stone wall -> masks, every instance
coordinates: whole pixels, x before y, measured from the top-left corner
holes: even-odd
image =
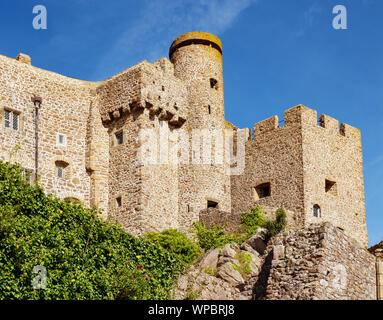
[[[354,299],[367,300],[376,300],[376,280],[375,257],[365,249],[361,247],[356,241],[334,226],[327,222],[321,225],[314,224],[302,229],[287,231],[273,238],[267,249],[267,254],[269,258],[264,265],[254,289],[256,299],[280,300],[301,299],[309,300],[313,299],[330,300]]]
[[[219,225],[224,227],[226,232],[230,233],[235,231],[239,226],[241,222],[241,214],[233,215],[229,212],[222,211],[218,209],[214,208],[209,208],[200,211],[199,218],[200,222],[205,224],[206,228],[210,228],[214,225]]]
[[[286,209],[289,226],[295,228],[323,221],[331,221],[366,247],[367,243],[361,138],[359,130],[327,116],[321,115],[318,122],[316,111],[300,105],[285,111],[283,127],[276,115],[254,125],[252,137],[249,129],[240,130],[225,121],[222,55],[222,43],[216,36],[201,32],[191,32],[180,36],[170,46],[169,59],[161,58],[153,64],[144,61],[102,82],[90,82],[74,79],[33,67],[29,56],[21,53],[15,60],[0,56],[0,155],[3,160],[21,163],[24,168],[33,171],[35,164],[35,129],[33,95],[42,97],[39,125],[39,182],[45,190],[62,198],[76,198],[89,207],[96,205],[104,210],[104,216],[114,216],[128,232],[138,235],[149,230],[160,230],[171,227],[188,233],[193,222],[199,220],[199,213],[214,201],[221,212],[231,212],[233,224],[238,222],[239,215],[260,204],[271,219],[278,207]],[[239,132],[244,133],[245,145],[243,154],[234,147],[233,155],[245,164],[244,172],[225,162],[229,151],[223,148],[224,140],[232,136],[238,141]],[[148,147],[156,152],[155,163],[143,163],[140,147],[144,144],[140,135],[143,130],[153,130],[157,141]],[[155,148],[164,146],[161,133],[168,130],[167,146],[179,154],[178,148],[186,151],[186,162],[172,163],[169,155]],[[19,129],[6,128],[4,124],[5,109],[19,115]],[[67,165],[63,177],[57,177],[56,163]],[[57,143],[58,134],[64,134],[67,139],[65,146]],[[120,145],[116,141],[116,136],[121,131],[125,140]],[[314,204],[320,207],[319,217],[313,216]],[[210,220],[223,219],[222,215],[213,215]],[[258,188],[264,184],[268,184],[268,191]],[[223,131],[230,128],[236,130],[235,134]],[[203,134],[197,139],[191,139],[197,133]],[[207,152],[211,157],[205,161]]]
[[[343,229],[345,233],[358,240],[360,244],[367,247],[368,242],[365,212],[365,207],[361,140],[359,130],[343,123],[339,128],[338,120],[322,114],[318,125],[317,111],[299,105],[285,111],[284,120],[285,124],[280,127],[278,117],[275,116],[255,124],[253,130],[254,136],[246,141],[245,164],[245,170],[241,175],[231,175],[231,185],[232,211],[234,215],[248,210],[259,205],[270,209],[265,210],[269,216],[277,207],[284,207],[288,212],[287,218],[290,227],[299,227],[323,221],[328,221]],[[269,194],[265,196],[257,194],[257,188],[265,183],[269,184]],[[314,216],[314,209],[316,205],[320,208],[318,216]]]
[[[38,167],[40,184],[48,193],[52,193],[61,198],[74,198],[82,201],[89,207],[91,200],[91,177],[85,166],[87,147],[87,128],[90,106],[93,99],[92,91],[94,84],[88,82],[67,77],[31,66],[30,59],[26,59],[24,55],[20,55],[23,59],[14,60],[0,55],[0,154],[3,160],[17,163],[34,173],[35,166],[35,109],[31,99],[34,95],[42,97],[42,103],[39,112],[39,162]],[[18,131],[4,126],[4,110],[12,111],[19,115],[19,126]],[[56,161],[67,163],[63,178],[57,178],[56,167]],[[66,135],[66,145],[60,145],[56,142],[58,133]]]

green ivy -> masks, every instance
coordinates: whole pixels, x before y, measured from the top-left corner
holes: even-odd
[[[114,223],[101,221],[97,218],[98,210],[86,210],[81,204],[76,204],[70,201],[62,201],[52,196],[47,196],[40,187],[30,185],[22,174],[20,166],[0,162],[0,299],[166,299],[177,277],[184,268],[177,255],[156,246],[145,240],[136,238],[126,233]],[[31,273],[35,265],[45,266],[47,273],[47,289],[34,289],[31,282],[38,275]]]
[[[186,264],[189,264],[196,260],[197,257],[201,254],[201,250],[199,246],[193,241],[188,238],[185,234],[178,231],[174,229],[168,229],[159,233],[153,232],[149,232],[143,236],[152,243],[160,247],[177,255],[178,258]]]
[[[222,247],[229,243],[236,243],[240,240],[233,234],[226,234],[224,229],[222,226],[214,225],[208,230],[203,223],[195,222],[192,227],[192,231],[197,242],[199,246],[207,251],[213,248],[217,248]]]

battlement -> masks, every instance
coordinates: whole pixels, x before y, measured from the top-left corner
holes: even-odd
[[[104,124],[119,118],[124,114],[137,111],[142,111],[147,110],[151,116],[158,117],[159,120],[164,120],[169,121],[169,124],[177,127],[181,126],[186,121],[187,107],[187,91],[182,81],[173,75],[174,70],[170,61],[165,58],[156,61],[154,65],[144,61],[120,74],[104,81],[97,89],[97,93],[101,99],[100,108],[101,117]]]
[[[280,126],[280,122],[278,116],[274,116],[254,124],[253,131],[253,138],[265,133],[285,127],[296,126],[301,128],[316,127],[320,127],[325,129],[333,134],[353,139],[360,139],[360,130],[347,124],[342,123],[339,127],[339,121],[325,114],[321,114],[318,121],[317,111],[306,107],[302,105],[298,105],[289,109],[284,112],[284,126]]]

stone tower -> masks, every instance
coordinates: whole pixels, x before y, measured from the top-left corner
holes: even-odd
[[[184,127],[187,131],[187,140],[191,150],[189,163],[184,163],[179,166],[179,184],[180,190],[179,203],[180,225],[187,229],[193,220],[198,220],[199,211],[208,207],[216,207],[224,211],[230,211],[230,179],[224,163],[223,144],[223,130],[225,126],[224,109],[224,96],[222,62],[222,45],[220,40],[214,35],[202,32],[191,32],[179,36],[172,44],[169,51],[169,57],[174,66],[174,75],[184,81],[188,94],[188,105],[187,121]],[[205,146],[211,142],[211,149]],[[200,134],[201,138],[197,138]]]

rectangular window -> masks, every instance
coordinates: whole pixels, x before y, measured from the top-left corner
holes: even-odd
[[[8,110],[4,110],[4,126],[7,128],[11,128],[11,126],[13,130],[18,131],[19,129],[19,119],[20,113],[13,111]]]
[[[63,178],[63,167],[58,166],[57,169],[57,175],[59,178]]]
[[[207,208],[218,208],[218,203],[214,201],[208,200],[207,203]]]
[[[10,127],[11,112],[6,110],[4,112],[4,126],[8,128]]]
[[[19,128],[19,114],[15,113],[13,113],[13,129],[17,131]]]
[[[66,136],[65,134],[57,133],[56,140],[56,144],[59,146],[66,146]]]
[[[123,142],[123,132],[121,131],[117,132],[115,135],[116,143],[117,145],[121,145]]]
[[[116,201],[117,208],[120,208],[122,205],[122,198],[120,197],[118,197],[117,196]]]

